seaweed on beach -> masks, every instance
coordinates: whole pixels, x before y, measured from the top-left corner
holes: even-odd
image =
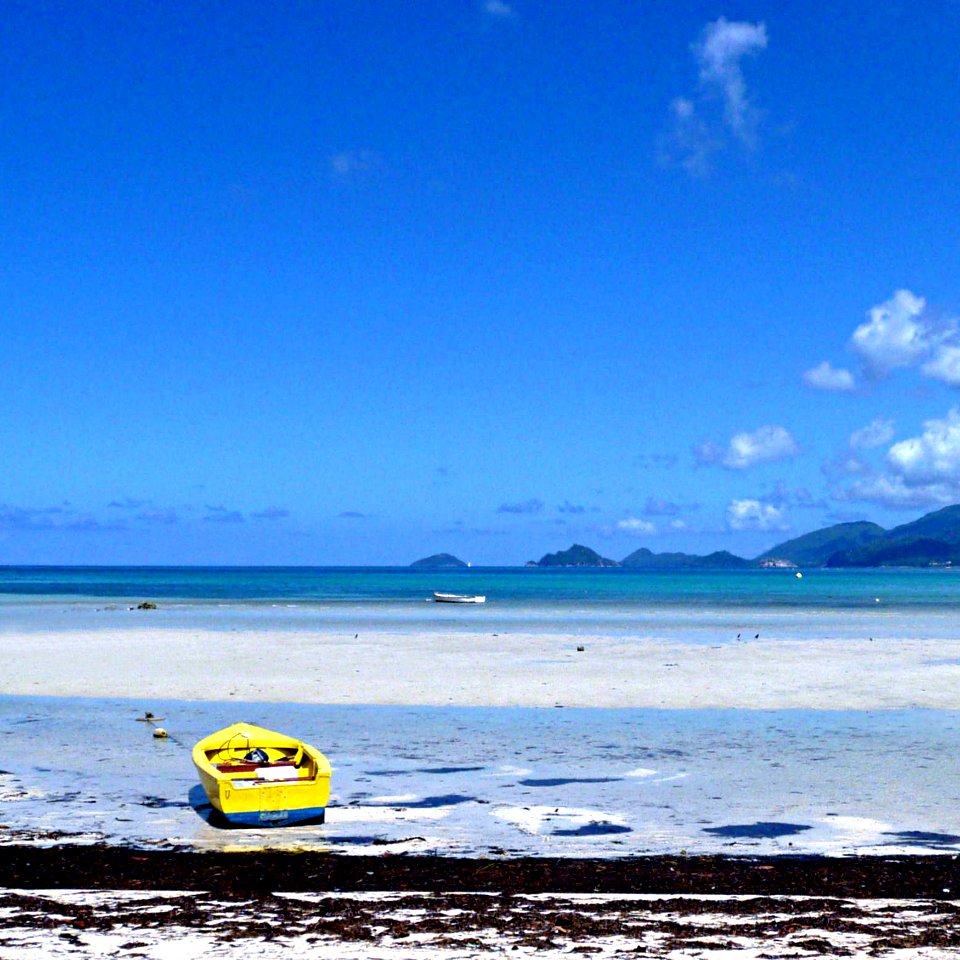
[[[122,931],[130,937],[121,949],[145,948],[152,942],[198,934],[220,944],[251,942],[287,944],[299,940],[318,947],[361,942],[380,947],[410,943],[437,948],[499,954],[513,946],[578,955],[605,952],[605,947],[660,956],[686,951],[752,946],[764,948],[769,956],[796,956],[798,951],[844,956],[865,951],[873,955],[919,947],[956,948],[960,943],[956,904],[933,900],[873,903],[839,898],[804,897],[654,898],[643,900],[600,896],[587,900],[556,894],[541,896],[464,893],[405,893],[364,898],[344,892],[309,899],[267,893],[251,899],[201,893],[160,894],[132,899],[119,893],[97,897],[9,892],[0,895],[0,944],[49,943],[50,936],[82,949],[87,935]]]
[[[843,897],[960,897],[960,856],[948,855],[833,857],[797,856],[756,857],[659,855],[616,858],[527,857],[517,856],[467,858],[423,855],[338,855],[312,851],[203,852],[190,849],[147,849],[95,843],[83,844],[56,843],[56,835],[43,836],[46,846],[29,844],[26,837],[0,848],[0,874],[6,887],[49,889],[203,890],[218,889],[226,895],[260,895],[275,891],[392,891],[457,889],[499,893],[612,893],[793,895]]]

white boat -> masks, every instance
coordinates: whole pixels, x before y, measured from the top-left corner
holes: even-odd
[[[438,592],[434,592],[433,597],[434,601],[438,602],[453,603],[485,603],[486,597],[482,595],[464,595]]]

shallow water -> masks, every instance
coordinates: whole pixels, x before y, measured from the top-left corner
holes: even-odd
[[[198,848],[306,847],[345,852],[436,852],[455,855],[617,856],[661,852],[808,853],[960,852],[960,773],[951,761],[960,729],[960,713],[911,710],[879,712],[365,707],[0,697],[0,796],[4,801],[1,836],[9,840],[64,831],[75,839],[140,844],[182,844]],[[213,827],[188,751],[200,736],[240,719],[293,733],[324,749],[333,764],[333,797],[325,825],[266,830],[230,830]],[[136,720],[146,709],[161,717],[171,739],[154,740],[149,726]]]
[[[954,637],[960,600],[960,570],[809,570],[800,581],[788,570],[648,572],[617,570],[538,570],[487,568],[424,572],[403,568],[0,568],[0,631],[93,630],[136,624],[172,629],[278,629],[303,632],[320,630],[473,633],[523,632],[658,637],[710,644],[760,636],[796,639],[849,638]],[[435,604],[431,599],[434,590],[486,594],[484,605]],[[142,600],[155,601],[159,609],[146,611],[132,609]]]

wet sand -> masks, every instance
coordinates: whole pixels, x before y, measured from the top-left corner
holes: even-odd
[[[0,693],[26,695],[160,698],[344,704],[555,706],[782,709],[787,708],[872,710],[914,707],[960,709],[960,639],[747,639],[718,638],[716,645],[650,638],[528,633],[482,634],[367,631],[360,635],[329,629],[283,631],[249,626],[241,631],[204,629],[174,630],[135,623],[96,630],[0,631]]]

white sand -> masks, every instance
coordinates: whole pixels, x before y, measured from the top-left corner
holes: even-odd
[[[755,640],[711,646],[671,641],[541,634],[424,634],[365,631],[357,640],[352,633],[245,629],[241,631],[177,630],[138,625],[96,630],[82,629],[43,633],[12,630],[0,632],[0,694],[129,697],[366,704],[693,707],[873,709],[913,707],[960,708],[960,640]]]

